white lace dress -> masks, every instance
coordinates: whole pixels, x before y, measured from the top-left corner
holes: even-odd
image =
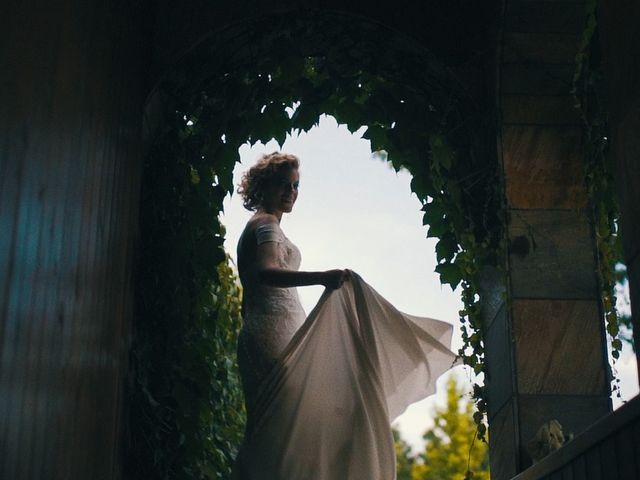
[[[257,388],[275,364],[278,358],[295,333],[304,322],[306,315],[299,299],[297,289],[272,287],[259,282],[253,258],[244,263],[245,258],[240,250],[243,245],[244,233],[240,238],[238,252],[240,276],[243,287],[243,327],[240,333],[238,344],[238,359],[249,417],[252,417],[253,404],[257,396]],[[278,264],[282,268],[298,271],[301,261],[300,251],[284,234],[277,224],[265,224],[257,227],[255,234],[257,244],[271,241],[278,243]]]
[[[234,467],[233,479],[241,480],[395,480],[395,453],[390,424],[408,405],[434,393],[436,379],[457,362],[450,348],[452,326],[444,322],[408,315],[400,312],[355,274],[339,289],[325,292],[306,319],[295,288],[277,288],[260,285],[252,259],[244,259],[240,250],[247,239],[241,237],[239,247],[239,270],[244,289],[243,312],[244,323],[238,343],[238,355],[248,414],[247,430]],[[277,243],[280,266],[290,269],[298,269],[301,254],[276,225],[258,227],[255,242],[272,241]]]

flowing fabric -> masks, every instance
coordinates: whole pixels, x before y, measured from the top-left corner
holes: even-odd
[[[395,453],[390,424],[409,405],[435,392],[435,380],[457,361],[450,349],[453,326],[437,320],[413,316],[400,312],[352,271],[349,279],[340,289],[324,292],[317,305],[291,339],[255,391],[245,437],[236,461],[234,478],[240,480],[391,480],[396,478]]]

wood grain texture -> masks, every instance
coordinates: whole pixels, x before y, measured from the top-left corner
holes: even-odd
[[[118,479],[119,469],[123,383],[128,368],[127,357],[131,316],[131,260],[136,228],[140,162],[139,145],[144,59],[138,38],[146,31],[135,8],[122,9],[113,3],[64,1],[55,3],[39,2],[9,7],[0,20],[0,44],[12,46],[1,50],[2,87],[0,94],[0,263],[0,478],[13,479]]]
[[[586,212],[566,210],[518,210],[512,209],[509,227],[511,283],[513,298],[588,299],[598,299],[597,281],[594,254],[594,243]]]
[[[518,393],[526,394],[601,395],[606,398],[608,394],[605,382],[605,370],[607,366],[603,353],[601,320],[597,301],[569,300],[513,300],[513,332],[518,384]]]
[[[510,208],[533,209],[587,209],[587,197],[584,178],[582,128],[578,127],[504,125],[502,131],[503,159],[504,165],[507,200]]]

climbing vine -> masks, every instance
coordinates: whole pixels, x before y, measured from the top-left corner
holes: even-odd
[[[480,274],[483,267],[497,265],[502,234],[501,193],[492,133],[451,73],[434,57],[393,33],[381,39],[381,26],[324,14],[298,12],[220,32],[201,43],[159,87],[167,100],[164,122],[158,130],[145,164],[142,206],[142,243],[141,274],[138,290],[139,318],[133,357],[136,361],[136,383],[133,387],[132,438],[138,457],[131,459],[130,477],[146,468],[146,478],[226,478],[242,428],[241,392],[233,354],[239,322],[239,291],[227,264],[223,248],[224,231],[218,220],[224,196],[233,190],[232,174],[239,146],[246,142],[267,142],[273,138],[282,145],[287,132],[312,128],[322,113],[332,115],[353,132],[366,125],[364,136],[379,155],[387,158],[396,170],[405,169],[412,174],[411,189],[421,201],[429,237],[437,237],[436,251],[440,280],[454,288],[461,286],[464,308],[460,313],[463,342],[459,356],[478,374],[485,371],[480,300]],[[487,407],[478,384],[473,391],[477,400],[479,435],[484,435],[483,414]]]
[[[612,163],[608,154],[609,144],[609,135],[607,111],[604,102],[605,97],[599,51],[597,15],[597,0],[588,0],[587,5],[586,23],[579,52],[576,58],[576,69],[573,81],[573,92],[576,104],[580,110],[585,128],[585,177],[591,207],[598,252],[598,268],[604,317],[615,369],[615,363],[619,357],[622,347],[620,324],[625,324],[624,319],[617,310],[616,285],[620,276],[615,267],[621,263],[622,251],[618,227],[620,214],[615,188]],[[619,378],[614,377],[613,392],[620,396]]]

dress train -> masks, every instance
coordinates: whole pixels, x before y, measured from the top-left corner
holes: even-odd
[[[237,458],[233,476],[237,480],[395,480],[395,453],[390,424],[409,405],[435,392],[436,379],[456,363],[456,356],[450,349],[453,326],[441,321],[409,315],[399,311],[354,273],[350,271],[350,279],[337,290],[325,290],[318,303],[288,344],[258,389],[245,437]]]

